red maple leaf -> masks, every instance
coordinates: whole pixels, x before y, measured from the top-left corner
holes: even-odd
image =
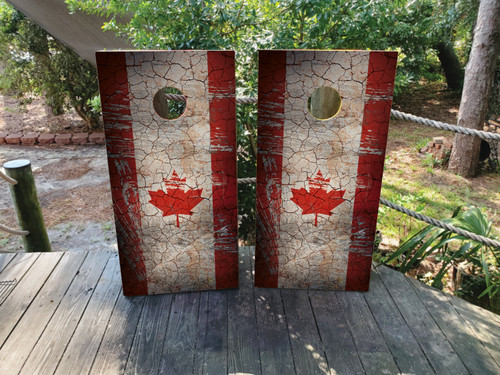
[[[158,208],[163,211],[163,216],[176,215],[177,219],[177,227],[179,227],[179,215],[193,215],[192,209],[204,199],[200,197],[203,189],[190,189],[186,187],[186,178],[180,179],[176,172],[174,171],[170,180],[164,179],[166,187],[166,194],[163,190],[153,191],[148,191],[152,200],[148,201]]]
[[[315,214],[315,226],[317,226],[317,220],[318,214],[332,215],[331,211],[346,200],[342,198],[346,190],[332,190],[328,192],[328,185],[330,181],[330,178],[324,179],[321,171],[319,171],[315,178],[308,178],[309,184],[309,191],[303,188],[299,189],[291,189],[294,196],[290,199],[299,206],[303,210],[302,215],[311,214]]]

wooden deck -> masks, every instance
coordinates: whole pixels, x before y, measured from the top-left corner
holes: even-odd
[[[135,374],[364,374],[500,374],[500,317],[463,301],[421,284],[385,267],[379,267],[373,272],[370,293],[281,290],[252,288],[250,248],[243,248],[241,252],[241,288],[234,290],[127,298],[122,296],[120,275],[117,254],[108,252],[0,254],[0,374]]]

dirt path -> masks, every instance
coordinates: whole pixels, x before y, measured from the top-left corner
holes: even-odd
[[[34,99],[30,102],[23,104],[15,98],[0,94],[0,133],[21,133],[25,134],[34,133],[48,133],[53,132],[64,133],[71,132],[75,133],[87,131],[87,127],[74,111],[69,112],[59,116],[54,116],[41,98]]]
[[[3,144],[0,148],[0,165],[10,160],[19,159],[27,159],[31,161],[39,198],[52,246],[54,251],[94,250],[116,248],[109,180],[105,150],[104,146],[42,147],[7,146]],[[0,222],[11,227],[15,225],[16,221],[8,184],[2,181],[0,185]],[[0,251],[23,251],[22,242],[18,236],[10,236],[0,231]]]

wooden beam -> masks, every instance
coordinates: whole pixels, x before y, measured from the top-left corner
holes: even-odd
[[[95,66],[95,52],[99,50],[129,49],[133,47],[131,43],[123,38],[117,37],[112,31],[105,31],[101,28],[106,20],[95,15],[88,15],[80,12],[70,13],[64,0],[46,0],[42,1],[34,0],[6,0],[15,8],[34,21],[43,28],[50,34]]]
[[[18,182],[14,185],[10,185],[10,189],[20,229],[29,231],[29,234],[22,236],[24,247],[26,252],[50,252],[51,248],[38,198],[30,161],[23,159],[20,159],[7,162],[3,166],[7,175]]]

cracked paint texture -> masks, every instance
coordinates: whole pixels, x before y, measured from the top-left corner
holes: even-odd
[[[396,53],[367,51],[259,51],[259,77],[257,207],[256,285],[266,287],[360,290],[368,290],[372,248],[375,229],[395,71]],[[340,111],[331,119],[319,120],[312,116],[307,109],[307,100],[313,91],[324,85],[338,91],[342,99]]]
[[[119,134],[111,137],[123,124],[115,120],[115,107],[103,107],[109,162],[125,163],[126,168],[109,170],[112,178],[122,179],[128,175],[133,181],[134,207],[128,199],[122,206],[134,209],[134,217],[138,224],[133,228],[122,222],[123,208],[117,210],[119,195],[113,194],[116,221],[123,227],[117,233],[122,264],[127,264],[129,268],[121,268],[125,294],[152,294],[237,287],[237,199],[234,52],[222,51],[128,51],[124,52],[98,52],[100,89],[129,111],[126,127],[129,141],[125,146]],[[155,112],[153,102],[154,95],[163,87],[173,87],[180,90],[186,97],[186,109],[178,119],[166,120]],[[112,60],[118,60],[124,69],[127,93],[117,98],[118,93],[106,88],[113,81],[104,78]],[[140,293],[125,290],[129,279],[135,280],[139,269],[145,286]],[[118,148],[118,153],[132,149],[134,153],[125,161],[109,151]],[[136,246],[129,244],[132,237]]]

